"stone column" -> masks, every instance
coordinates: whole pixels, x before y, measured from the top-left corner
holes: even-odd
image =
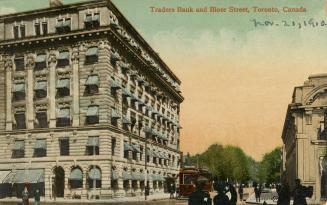
[[[55,51],[51,51],[49,55],[48,64],[49,62],[49,123],[49,127],[52,128],[56,127],[56,104],[55,100],[56,90],[56,71],[57,57]]]
[[[8,131],[12,130],[12,77],[13,63],[11,57],[7,56],[4,61],[5,61],[4,65],[6,72],[6,130]]]
[[[87,199],[87,195],[88,195],[86,186],[87,182],[87,178],[86,169],[83,169],[83,185],[81,197],[83,199]]]
[[[71,62],[72,60],[73,76],[73,121],[72,126],[75,127],[79,126],[80,122],[79,121],[79,51],[78,47],[74,47],[72,53]]]
[[[27,129],[33,129],[34,127],[34,105],[33,98],[34,94],[33,92],[34,84],[33,71],[35,64],[34,56],[31,54],[30,53],[27,57],[27,65],[26,63],[27,71],[27,78],[26,85],[27,89],[26,96],[26,107]]]

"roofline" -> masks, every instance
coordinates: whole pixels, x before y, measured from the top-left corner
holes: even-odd
[[[152,48],[147,42],[139,33],[134,27],[125,17],[120,11],[114,4],[111,0],[91,0],[89,1],[79,2],[56,7],[50,7],[33,10],[20,12],[11,13],[11,14],[0,15],[0,22],[2,22],[6,20],[7,19],[16,18],[33,15],[43,13],[61,11],[64,9],[68,9],[66,10],[79,8],[81,6],[85,6],[89,5],[91,7],[98,6],[100,5],[109,7],[114,10],[115,15],[117,15],[119,22],[123,22],[123,25],[126,25],[125,29],[130,31],[137,37],[137,41],[142,43],[144,47],[148,50],[152,57],[159,62],[159,63],[168,74],[180,85],[181,83],[180,79],[176,76],[163,60],[160,57]]]

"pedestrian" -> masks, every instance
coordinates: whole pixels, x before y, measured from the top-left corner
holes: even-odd
[[[29,205],[29,193],[27,187],[27,186],[26,184],[22,193],[22,204],[25,205]]]
[[[277,186],[278,199],[277,204],[278,205],[290,205],[290,189],[288,183],[285,181],[283,181],[282,184]]]
[[[224,186],[223,184],[216,184],[215,188],[218,193],[214,198],[213,201],[214,201],[214,205],[230,205],[230,203],[229,199],[225,193]]]
[[[239,193],[240,201],[243,201],[243,185],[241,184],[240,183],[238,191]]]
[[[196,182],[196,189],[190,196],[188,200],[188,205],[211,205],[211,200],[210,196],[208,192],[204,191],[204,187],[207,179],[203,177],[199,176]]]
[[[233,184],[230,183],[229,186],[229,190],[231,195],[230,204],[231,205],[236,205],[237,203],[237,193],[235,187],[234,188]]]
[[[174,194],[176,190],[174,183],[172,183],[171,182],[169,191],[170,193],[170,199],[174,199]]]
[[[307,205],[306,198],[306,187],[302,186],[301,183],[300,179],[295,179],[295,187],[293,191],[293,205]]]
[[[261,188],[261,186],[256,183],[254,185],[254,190],[255,194],[256,202],[260,202]]]
[[[36,189],[34,196],[34,205],[40,205],[40,193],[39,189]]]

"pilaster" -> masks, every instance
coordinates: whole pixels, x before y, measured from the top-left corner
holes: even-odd
[[[78,47],[74,47],[72,53],[71,62],[72,60],[73,78],[73,122],[72,126],[75,127],[79,126],[80,122],[79,117],[79,78],[79,51]]]
[[[48,58],[49,66],[49,123],[50,121],[49,126],[51,128],[55,128],[56,126],[56,104],[55,100],[56,92],[56,71],[57,57],[55,51],[51,51],[49,55],[49,60]]]
[[[34,86],[33,69],[35,65],[34,55],[30,54],[27,57],[27,65],[26,63],[27,71],[27,78],[26,85],[27,89],[26,96],[26,107],[27,125],[27,129],[33,129],[34,127],[34,113],[33,98],[34,94],[33,91]]]
[[[11,131],[12,129],[12,76],[13,64],[12,60],[10,56],[6,56],[4,61],[5,61],[4,65],[6,72],[6,129],[7,131]]]

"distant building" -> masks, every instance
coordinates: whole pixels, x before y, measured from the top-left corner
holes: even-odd
[[[283,150],[283,175],[292,187],[296,178],[300,178],[304,186],[313,186],[314,190],[314,193],[311,201],[317,203],[321,200],[327,197],[327,141],[327,74],[319,75],[310,76],[303,86],[295,87],[291,104],[289,104],[286,116],[282,137],[284,143]]]
[[[180,81],[113,4],[107,0],[99,0],[67,5],[63,5],[57,0],[51,0],[49,8],[42,9],[0,16],[0,175],[0,197],[20,197],[24,184],[28,184],[31,194],[37,187],[46,198],[106,198],[143,195],[147,183],[150,188],[150,194],[164,192],[166,178],[177,178],[180,165],[179,132],[180,128],[179,121],[180,104],[183,100],[180,90]]]

